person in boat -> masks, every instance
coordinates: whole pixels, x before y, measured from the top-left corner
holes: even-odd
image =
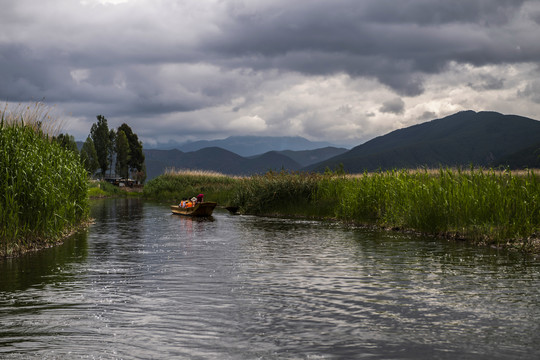
[[[181,208],[185,208],[187,199],[186,198],[182,198],[182,199],[179,205]]]
[[[202,203],[203,201],[204,194],[201,194],[197,195],[196,200],[197,198],[197,203]]]

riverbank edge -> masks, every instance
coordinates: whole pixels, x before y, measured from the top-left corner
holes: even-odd
[[[56,239],[33,239],[28,243],[23,246],[8,249],[7,253],[2,249],[0,249],[0,261],[19,257],[30,253],[34,253],[61,245],[69,238],[80,232],[87,230],[90,225],[94,223],[94,219],[87,219],[81,223],[68,229],[60,236]]]
[[[479,239],[464,236],[458,232],[442,232],[435,234],[422,232],[415,229],[396,226],[387,226],[371,223],[360,222],[351,220],[345,220],[334,217],[309,216],[294,214],[272,213],[250,213],[243,212],[235,214],[244,215],[277,218],[285,218],[337,223],[345,227],[378,230],[408,234],[412,234],[441,240],[445,240],[459,242],[466,242],[479,247],[489,247],[495,249],[502,250],[517,251],[533,255],[540,260],[540,237],[531,237],[528,239],[515,239],[511,240],[507,239],[505,242],[501,242],[484,235]]]
[[[340,221],[344,224],[390,230],[403,231],[444,239],[449,239],[502,249],[506,248],[529,253],[540,253],[540,203],[540,181],[533,170],[511,174],[509,170],[459,169],[442,168],[436,169],[399,170],[351,175],[329,172],[324,174],[308,173],[269,172],[263,175],[240,178],[191,171],[187,170],[164,174],[146,184],[143,197],[160,201],[173,198],[173,203],[182,198],[199,192],[221,205],[238,208],[240,214]]]
[[[110,198],[142,197],[143,195],[144,187],[136,187],[132,188],[128,187],[122,187],[116,186],[111,184],[106,181],[98,180],[90,180],[88,183],[88,196],[89,200],[97,199]]]

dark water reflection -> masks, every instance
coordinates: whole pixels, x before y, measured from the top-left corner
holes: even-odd
[[[508,359],[540,358],[540,263],[531,257],[414,236],[361,229],[344,229],[341,225],[319,222],[238,216],[219,211],[210,220],[198,220],[169,215],[167,206],[122,199],[94,202],[92,212],[96,222],[87,232],[77,235],[63,246],[19,259],[0,262],[0,358],[125,358],[234,359],[313,358]]]

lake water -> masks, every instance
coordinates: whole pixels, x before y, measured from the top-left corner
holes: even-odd
[[[199,220],[171,215],[167,206],[131,199],[110,199],[92,202],[92,215],[96,221],[88,230],[69,239],[64,245],[20,258],[0,261],[0,358],[6,359],[413,359],[540,359],[540,261],[530,256],[405,234],[348,228],[336,223],[233,215],[218,209],[210,220]]]

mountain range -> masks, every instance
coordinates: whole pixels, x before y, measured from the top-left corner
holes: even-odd
[[[328,167],[333,168],[342,163],[345,170],[352,173],[381,169],[453,166],[469,166],[470,164],[487,167],[494,166],[531,167],[539,163],[533,154],[540,146],[540,121],[514,115],[505,115],[495,112],[462,111],[444,118],[434,120],[394,131],[386,135],[375,138],[344,153],[306,168],[313,171],[321,171]],[[530,162],[536,159],[536,163]]]
[[[400,168],[462,166],[467,167],[473,165],[487,167],[509,166],[511,168],[540,167],[540,121],[516,115],[505,115],[495,112],[462,111],[452,115],[393,131],[350,149],[328,146],[317,148],[321,143],[314,143],[299,137],[280,138],[264,137],[233,137],[222,140],[191,143],[197,150],[190,151],[190,147],[170,150],[145,149],[148,179],[154,178],[168,168],[216,171],[232,175],[247,175],[266,172],[270,170],[283,170],[322,171],[341,167],[349,173]],[[262,144],[271,150],[257,155],[253,155],[257,143]],[[218,144],[236,149],[244,155],[216,146],[197,148],[206,144],[213,145]],[[307,147],[301,150],[282,149],[288,145],[295,149]],[[251,152],[246,150],[251,147]]]
[[[180,143],[173,141],[166,143],[161,143],[150,147],[145,145],[146,149],[155,149],[166,150],[177,149],[183,152],[192,152],[211,147],[218,147],[232,152],[244,157],[259,155],[271,151],[282,151],[286,150],[293,151],[298,151],[313,150],[328,147],[336,147],[336,145],[326,142],[314,142],[298,136],[294,137],[249,136],[232,136],[225,139],[196,141],[192,142]]]
[[[310,165],[330,158],[348,151],[344,148],[328,147],[313,150],[295,151],[288,150],[284,151],[270,151],[259,155],[248,157],[243,157],[231,151],[217,147],[208,147],[196,151],[188,152],[183,152],[177,149],[168,150],[144,149],[146,167],[148,180],[158,176],[168,169],[173,168],[179,170],[184,169],[214,171],[230,175],[248,175],[266,172],[270,170],[276,171],[285,170],[296,171]]]

